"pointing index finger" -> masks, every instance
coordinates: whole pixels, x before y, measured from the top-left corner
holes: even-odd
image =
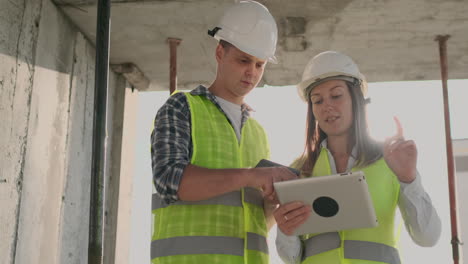
[[[403,129],[401,124],[397,116],[394,116],[393,118],[396,124],[397,128],[397,134],[396,136],[400,138],[403,138]]]

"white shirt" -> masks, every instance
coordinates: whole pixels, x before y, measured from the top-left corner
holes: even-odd
[[[433,205],[429,196],[425,191],[422,185],[419,173],[417,171],[416,179],[410,183],[406,183],[400,182],[400,193],[398,201],[398,205],[406,227],[406,229],[415,243],[421,246],[433,246],[439,239],[441,231],[441,221]],[[276,245],[279,257],[286,263],[300,263],[302,255],[302,245],[298,236],[290,236],[286,235],[278,228],[277,230]],[[355,163],[356,149],[354,147],[348,161],[347,168],[347,172],[351,171]],[[337,173],[335,161],[329,150],[328,155],[333,175]],[[327,148],[326,140],[322,142],[322,147]]]
[[[229,119],[232,125],[237,137],[238,141],[240,141],[241,134],[242,116],[242,106],[228,101],[220,97],[216,96],[216,98],[219,104]]]

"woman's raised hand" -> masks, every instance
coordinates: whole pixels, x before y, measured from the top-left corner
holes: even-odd
[[[416,178],[417,150],[414,140],[405,140],[403,133],[403,129],[399,120],[397,117],[393,117],[397,127],[397,134],[391,137],[386,139],[384,145],[384,158],[387,164],[390,168],[396,175],[401,182],[410,183]]]

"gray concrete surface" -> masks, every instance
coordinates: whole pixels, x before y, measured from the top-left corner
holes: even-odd
[[[0,233],[0,241],[8,241],[0,243],[0,255],[5,263],[11,263],[16,253],[19,222],[21,196],[24,186],[26,163],[25,158],[28,144],[29,136],[33,129],[29,125],[30,118],[35,116],[31,111],[32,94],[34,79],[34,66],[38,34],[38,30],[35,24],[36,20],[40,18],[41,3],[37,2],[21,5],[15,2],[2,0],[0,11],[0,85],[1,89],[0,106],[0,114],[2,121],[0,128],[0,201],[2,210],[0,212],[0,225],[3,229]]]
[[[66,154],[68,130],[69,118],[70,79],[68,73],[72,71],[73,57],[73,45],[74,39],[73,32],[68,27],[50,27],[58,22],[64,21],[64,17],[55,11],[56,7],[47,1],[35,1],[42,4],[33,12],[39,12],[39,16],[36,20],[38,37],[35,43],[35,54],[34,61],[28,65],[33,71],[31,87],[30,116],[28,123],[27,145],[24,157],[24,165],[23,186],[19,211],[15,263],[31,263],[39,261],[43,263],[57,263],[60,250],[60,224],[63,190],[63,186],[65,182],[64,171],[65,173],[68,161]],[[27,4],[34,2],[30,0]]]
[[[440,79],[439,56],[437,44],[433,38],[440,33],[453,35],[448,44],[449,78],[454,79],[467,78],[468,56],[468,4],[466,0],[405,0],[401,1],[347,0],[320,0],[316,1],[300,0],[283,1],[279,0],[258,0],[267,6],[278,22],[280,37],[278,47],[279,65],[269,64],[261,84],[276,85],[290,85],[299,82],[304,67],[308,59],[319,52],[330,49],[345,52],[354,58],[372,82],[387,81],[422,80]],[[153,0],[146,1],[130,0],[113,0],[112,7],[111,61],[115,63],[134,62],[152,82],[148,90],[167,90],[169,85],[169,47],[165,40],[169,37],[181,38],[182,42],[178,47],[178,87],[191,89],[200,83],[206,84],[214,78],[216,69],[213,50],[216,43],[206,32],[216,25],[225,7],[235,2],[234,0],[175,0],[171,1]],[[95,38],[95,18],[97,1],[69,0],[54,0],[92,42]]]
[[[93,119],[95,50],[93,45],[50,0],[30,0],[18,1],[0,0],[0,114],[1,118],[0,133],[0,263],[10,264],[35,263],[87,263],[89,218],[89,200]],[[108,136],[121,142],[125,95],[125,80],[110,72],[110,96]],[[109,147],[107,182],[112,189],[107,194],[113,194],[112,190],[119,190],[120,164],[121,148],[115,148],[116,153]],[[114,255],[117,238],[116,231],[109,231],[108,235],[114,238],[106,249],[110,253],[106,254],[106,263],[119,263]],[[118,213],[116,205],[107,212],[105,230],[116,230]],[[124,226],[129,224],[124,215],[119,224]],[[113,114],[115,108],[120,111],[118,115]],[[124,250],[122,259],[128,258]]]
[[[86,263],[86,259],[88,247],[86,242],[88,238],[89,217],[86,217],[89,210],[90,178],[91,174],[91,154],[94,90],[94,50],[81,33],[75,32],[74,64],[71,78],[70,105],[68,131],[67,141],[68,148],[66,154],[68,158],[64,184],[64,191],[61,218],[62,229],[59,238],[61,242],[59,256],[59,263]]]

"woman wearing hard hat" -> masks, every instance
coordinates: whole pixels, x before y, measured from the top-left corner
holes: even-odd
[[[300,97],[308,103],[306,146],[304,154],[295,161],[291,166],[301,170],[302,175],[309,177],[347,172],[357,168],[364,171],[379,223],[378,227],[363,229],[345,230],[331,233],[296,236],[291,235],[295,229],[303,223],[311,213],[311,207],[300,203],[291,203],[282,205],[273,213],[279,228],[276,242],[279,255],[286,263],[363,264],[385,263],[396,264],[401,263],[396,245],[398,238],[394,231],[395,208],[399,207],[407,229],[414,242],[421,246],[432,246],[438,241],[441,230],[441,223],[428,195],[423,188],[416,168],[417,150],[415,143],[404,138],[402,126],[395,117],[398,133],[381,144],[372,140],[368,134],[365,107],[367,101],[365,97],[367,89],[366,80],[350,57],[338,52],[326,51],[312,58],[305,68],[301,82],[297,86]]]

